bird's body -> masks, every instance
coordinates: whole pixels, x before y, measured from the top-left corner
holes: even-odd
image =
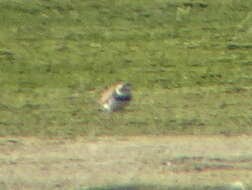
[[[102,107],[104,111],[113,112],[122,110],[128,105],[132,98],[130,84],[124,83],[119,83],[115,85],[104,91],[101,95],[100,104]]]

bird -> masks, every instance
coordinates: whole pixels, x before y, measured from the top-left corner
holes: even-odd
[[[101,97],[99,102],[101,107],[102,107],[102,110],[106,112],[115,112],[124,110],[124,109],[129,103],[132,99],[132,95],[131,90],[132,85],[130,83],[120,82],[105,90],[101,93]]]

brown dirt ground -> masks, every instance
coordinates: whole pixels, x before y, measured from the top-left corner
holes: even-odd
[[[76,139],[46,139],[30,137],[8,137],[0,138],[0,189],[6,190],[55,189],[77,189],[81,187],[109,184],[120,184],[139,183],[177,185],[208,184],[212,185],[227,184],[236,181],[241,181],[245,183],[251,183],[252,179],[252,140],[251,136],[244,135],[240,136],[147,136],[125,137],[80,137]]]

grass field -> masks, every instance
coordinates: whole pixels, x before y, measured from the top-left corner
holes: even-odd
[[[195,190],[245,190],[232,184],[243,183],[246,190],[252,189],[252,151],[251,147],[252,113],[252,0],[246,0],[17,0],[0,0],[0,185],[0,190]],[[128,81],[133,84],[133,101],[124,113],[107,114],[100,111],[96,101],[101,90],[120,80]]]
[[[184,0],[141,0],[137,1],[123,0],[102,0],[98,1],[90,0],[0,0],[0,7],[0,116],[0,135],[41,136],[58,136],[73,137],[81,135],[128,135],[151,134],[230,134],[251,133],[252,117],[252,90],[251,86],[252,78],[252,25],[252,2],[244,0],[225,0],[221,1],[213,0],[196,1]],[[98,111],[97,100],[100,91],[105,87],[119,80],[130,81],[134,86],[134,101],[125,113],[108,115]]]

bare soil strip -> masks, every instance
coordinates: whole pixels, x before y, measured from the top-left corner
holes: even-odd
[[[113,137],[84,137],[73,140],[65,139],[42,139],[30,137],[23,138],[13,137],[0,138],[0,189],[15,190],[44,189],[77,189],[81,187],[110,184],[122,184],[139,183],[177,185],[189,185],[198,184],[221,185],[233,183],[235,181],[241,181],[246,184],[252,183],[252,140],[251,136],[242,135],[242,136],[161,136]]]

